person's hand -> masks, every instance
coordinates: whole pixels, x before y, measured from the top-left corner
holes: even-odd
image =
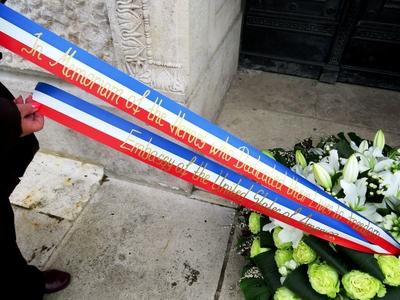
[[[44,116],[37,112],[39,108],[38,104],[33,103],[31,95],[28,97],[24,103],[23,99],[20,95],[15,101],[16,104],[21,115],[21,124],[22,132],[21,137],[39,131],[43,128],[44,124]]]

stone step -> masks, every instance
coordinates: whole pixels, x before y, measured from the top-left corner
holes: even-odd
[[[16,188],[11,196],[11,203],[18,206],[28,209],[34,209],[35,211],[61,219],[66,219],[72,221],[79,215],[83,208],[100,186],[104,175],[104,169],[99,166],[53,155],[38,152],[29,166],[21,182]]]

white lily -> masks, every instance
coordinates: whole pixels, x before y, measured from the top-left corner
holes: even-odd
[[[306,159],[305,158],[301,151],[302,150],[297,150],[295,154],[296,165],[297,164],[299,165],[303,168],[305,168],[307,165]]]
[[[368,150],[369,146],[368,141],[364,140],[360,143],[359,150],[362,153],[367,150]]]
[[[379,173],[383,171],[389,170],[392,165],[394,161],[391,159],[382,159],[377,162],[374,167],[373,170],[375,173]]]
[[[382,185],[387,187],[387,190],[383,192],[383,196],[390,198],[396,198],[398,202],[399,200],[400,202],[400,171],[397,172],[393,174],[391,171],[386,171],[380,174],[382,181],[383,179]]]
[[[385,142],[385,137],[383,132],[381,129],[376,132],[373,143],[373,147],[380,150],[382,152],[383,148],[384,150]]]
[[[353,140],[350,142],[350,146],[355,152],[363,154],[367,149],[368,151],[369,146],[368,141],[364,140],[363,140],[358,147]]]
[[[376,203],[366,203],[363,210],[359,211],[360,214],[369,220],[374,223],[379,223],[383,221],[383,217],[376,211],[378,208],[385,208],[385,204],[383,203],[378,204]]]
[[[365,204],[367,188],[367,178],[362,178],[360,179],[359,179],[353,183],[348,182],[345,180],[340,180],[340,184],[343,189],[344,195],[345,193],[345,198],[343,199],[346,205],[347,205],[351,208],[356,211],[361,211],[365,210]]]
[[[319,165],[320,165],[328,172],[330,176],[332,176],[336,173],[337,173],[340,167],[339,160],[338,151],[336,150],[332,150],[329,152],[329,156],[323,157],[319,163]]]
[[[358,153],[355,154],[358,159],[359,157],[359,169],[360,173],[374,168],[378,161],[377,158],[375,151],[375,148],[371,147],[367,150],[362,153],[364,154]],[[382,156],[383,155],[379,156],[382,157]]]
[[[374,168],[378,161],[378,159],[383,157],[382,150],[382,136],[379,134],[373,146],[369,147],[368,142],[365,140],[362,141],[358,147],[353,141],[349,142],[351,147],[355,152],[356,157],[359,158],[359,172],[363,172],[367,170],[374,169]],[[343,164],[348,160],[341,160]],[[383,138],[383,144],[384,142],[384,136]]]
[[[317,163],[313,164],[313,171],[314,177],[316,181],[319,185],[323,187],[327,190],[330,190],[332,187],[332,182],[331,178],[329,174],[325,169],[324,167]]]
[[[344,180],[350,183],[352,183],[356,181],[359,173],[359,170],[358,161],[355,154],[354,154],[350,156],[345,165],[343,169],[343,174]]]
[[[307,166],[304,168],[297,164],[296,165],[292,167],[292,170],[298,174],[305,178],[309,181],[315,184],[316,184],[316,182],[313,173],[313,168],[311,164]]]
[[[287,224],[277,220],[271,218],[271,223],[264,225],[263,229],[261,230],[271,232],[275,227],[279,226],[283,228],[279,233],[278,236],[280,240],[282,243],[286,243],[291,242],[293,246],[293,247],[297,247],[299,244],[303,236],[303,232],[300,230]]]
[[[324,150],[320,148],[313,148],[309,150],[310,152],[311,153],[315,155],[322,156],[324,154]]]

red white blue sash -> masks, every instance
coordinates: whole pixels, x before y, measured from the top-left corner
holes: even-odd
[[[400,245],[396,240],[379,227],[347,207],[321,189],[241,140],[212,123],[142,83],[136,80],[33,22],[4,5],[0,5],[0,45],[31,61],[63,79],[77,86],[136,118],[163,132],[215,161],[232,170],[239,176],[239,174],[277,194],[297,207],[294,211],[314,219],[321,214],[324,218],[337,221],[351,231],[351,236],[358,241],[346,246],[365,251],[400,254]],[[266,212],[255,206],[255,209],[274,217],[279,212]],[[286,217],[285,222],[289,223],[295,219],[282,213],[282,220]],[[291,224],[307,232],[303,227],[309,224]],[[320,234],[328,237],[321,227],[315,227]],[[332,230],[329,240],[338,239]],[[306,209],[310,210],[310,214],[306,214]],[[85,132],[89,136],[94,137]]]

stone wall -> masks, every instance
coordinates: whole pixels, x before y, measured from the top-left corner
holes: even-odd
[[[208,118],[214,120],[237,67],[241,22],[241,0],[96,0],[92,1],[76,0],[9,0],[6,4],[97,56]],[[97,144],[48,120],[45,129],[39,135],[42,149],[68,156],[104,165],[108,172],[128,179],[141,181],[151,184],[158,184],[186,192],[190,192],[192,186],[172,177]],[[56,85],[92,102],[120,115],[115,109],[76,88],[61,81],[32,64],[4,51],[4,58],[0,65],[0,80],[10,88],[16,95],[29,93],[38,81],[44,81]]]

